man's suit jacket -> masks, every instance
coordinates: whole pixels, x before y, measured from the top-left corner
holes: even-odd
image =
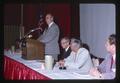
[[[47,55],[48,54],[53,55],[53,58],[55,54],[55,56],[59,54],[60,54],[59,46],[58,42],[59,38],[59,29],[57,24],[53,23],[48,29],[43,32],[43,36],[42,34],[38,39],[39,41],[44,43],[45,45],[45,54]]]
[[[112,64],[111,65],[112,55],[107,55],[104,61],[98,66],[98,70],[102,73],[103,77],[103,78],[107,79],[111,79],[115,78],[115,72],[112,71],[112,68],[115,68],[115,62]]]
[[[80,48],[77,53],[78,54],[76,54],[73,52],[71,52],[70,56],[65,59],[65,66],[68,66],[68,68],[73,69],[78,69],[79,70],[79,74],[80,73],[88,74],[90,69],[93,67],[92,61],[91,60],[90,55],[87,49],[83,48]],[[76,56],[76,59],[75,57]]]
[[[66,58],[70,55],[71,51],[70,46],[66,52],[64,48],[63,52],[61,56],[61,60],[62,60]]]

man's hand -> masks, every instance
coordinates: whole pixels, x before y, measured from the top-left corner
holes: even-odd
[[[96,77],[100,78],[101,76],[100,72],[96,69],[98,68],[94,68],[90,69],[90,70],[89,74]]]
[[[58,63],[60,67],[63,67],[65,62],[64,60],[60,60]]]

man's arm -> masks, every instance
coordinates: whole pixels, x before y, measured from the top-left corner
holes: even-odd
[[[114,79],[115,77],[115,72],[112,72],[112,71],[108,73],[102,73],[102,78],[107,79]]]
[[[102,73],[106,72],[110,72],[111,66],[111,56],[109,55],[107,55],[104,61],[98,66],[98,70]]]
[[[83,49],[79,56],[80,57],[78,57],[76,62],[66,61],[65,63],[66,67],[67,65],[71,68],[79,68],[83,66],[84,64],[88,59],[89,54],[87,50]],[[72,59],[74,58],[70,58]],[[76,56],[76,55],[75,54],[75,56]],[[72,61],[73,61],[74,60],[72,60]]]
[[[40,35],[37,40],[39,41],[44,37],[46,30],[46,28],[43,33],[43,34]]]
[[[40,41],[44,43],[47,43],[55,38],[59,32],[59,31],[56,26],[55,27],[51,27],[49,31],[43,36],[45,37],[42,37]]]

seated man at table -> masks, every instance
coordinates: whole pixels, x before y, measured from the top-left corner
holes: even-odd
[[[68,69],[79,69],[79,73],[83,73],[88,74],[90,69],[93,67],[93,66],[89,53],[87,49],[81,47],[81,41],[77,39],[76,39],[72,40],[72,41],[70,45],[72,51],[69,57],[67,57],[64,61],[60,63],[60,65],[68,67],[66,68]]]
[[[116,58],[115,60],[116,54],[116,44],[115,40],[116,42],[115,35],[113,34],[111,35],[110,35],[106,42],[105,46],[107,50],[110,54],[111,55],[107,55],[105,59],[98,67],[99,68],[93,68],[90,70],[90,74],[94,76],[99,78],[110,79],[114,79],[115,77],[115,64]]]
[[[69,56],[71,52],[70,45],[70,38],[68,37],[64,37],[62,38],[60,44],[61,42],[62,52],[60,55],[60,61],[63,60]]]

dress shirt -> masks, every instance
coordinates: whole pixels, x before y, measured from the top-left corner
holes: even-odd
[[[48,26],[49,29],[54,22],[51,22]]]

